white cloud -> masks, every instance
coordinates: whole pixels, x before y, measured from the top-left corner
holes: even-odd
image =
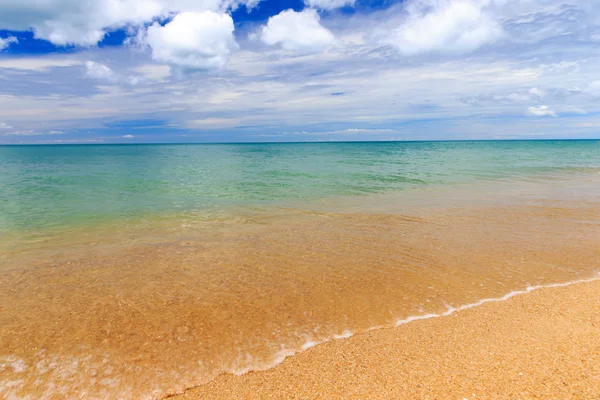
[[[56,130],[46,131],[46,132],[34,130],[22,130],[20,131],[15,131],[8,133],[5,134],[5,136],[32,136],[53,135],[60,135],[65,133],[62,131]]]
[[[10,132],[5,134],[5,136],[32,136],[41,135],[41,133],[33,130],[27,130],[25,131],[16,131]]]
[[[587,123],[580,123],[571,125],[572,127],[583,128],[600,128],[600,123],[594,122],[591,122]]]
[[[0,59],[0,69],[4,68],[28,71],[44,71],[51,68],[64,67],[68,67],[81,64],[81,61],[72,58],[58,57],[51,56],[53,57],[30,57],[12,58]]]
[[[585,91],[595,97],[600,97],[600,80],[598,80],[590,83]]]
[[[57,45],[75,44],[80,45],[95,45],[105,36],[107,28],[140,23],[162,13],[162,7],[158,2],[150,0],[124,0],[120,1],[102,0],[5,0],[0,3],[0,28],[21,31],[32,29],[36,37],[47,40]]]
[[[19,31],[33,30],[35,37],[49,41],[56,45],[73,45],[92,46],[101,41],[109,30],[130,26],[139,26],[156,18],[163,18],[179,12],[199,12],[207,10],[224,12],[228,9],[233,9],[242,3],[250,8],[255,6],[261,0],[99,0],[1,0],[0,5],[0,29]]]
[[[557,117],[557,114],[547,106],[545,105],[541,105],[543,106],[535,107],[533,106],[528,108],[528,114],[532,116],[543,117],[548,116],[553,117]]]
[[[109,67],[105,65],[91,61],[85,62],[86,74],[87,76],[95,79],[106,80],[113,80],[117,77],[113,70]]]
[[[266,25],[262,27],[261,40],[268,45],[279,45],[285,50],[309,53],[322,51],[332,46],[336,41],[334,35],[327,29],[321,25],[319,16],[316,10],[312,9],[306,9],[300,12],[289,9],[275,16],[270,17]]]
[[[395,46],[402,55],[414,55],[424,53],[432,53],[461,54],[470,52],[497,40],[503,36],[503,29],[499,22],[494,19],[492,14],[486,11],[484,6],[489,1],[481,0],[413,0],[406,5],[407,18],[395,29],[387,33],[382,42]]]
[[[12,36],[8,36],[7,38],[0,38],[0,51],[1,51],[7,48],[12,44],[14,43],[18,43],[18,39]]]
[[[129,138],[134,138],[134,136],[129,134],[121,136],[124,138],[131,139]]]
[[[89,78],[114,84],[121,84],[133,86],[140,84],[144,81],[145,77],[138,75],[128,75],[116,72],[109,67],[103,64],[92,61],[87,61],[83,64],[85,67],[85,76]]]
[[[347,6],[354,6],[356,0],[304,0],[305,5],[309,7],[320,8],[318,9],[330,10]]]
[[[193,129],[218,128],[222,128],[233,127],[240,123],[240,121],[234,118],[220,118],[216,117],[214,118],[206,118],[194,120],[186,121],[186,126]]]
[[[534,87],[535,88],[531,88],[528,93],[532,97],[538,98],[540,99],[546,96],[546,92],[544,90]]]
[[[468,105],[475,106],[487,105],[496,103],[510,103],[537,102],[547,97],[547,91],[536,87],[533,87],[526,91],[522,90],[517,92],[513,92],[508,94],[498,94],[494,93],[465,97],[460,99],[462,102]]]
[[[394,132],[393,130],[389,129],[373,129],[355,128],[350,128],[343,131],[344,132],[349,132],[353,133],[366,132],[378,132],[376,133],[385,132]]]
[[[12,126],[2,121],[0,121],[0,130],[10,129],[14,128]]]
[[[329,30],[344,46],[333,45],[327,52],[291,56],[280,41],[270,47],[261,42],[263,27],[255,29],[259,43],[240,40],[241,49],[231,50],[227,68],[216,74],[192,74],[169,80],[170,66],[179,68],[174,61],[152,61],[150,48],[144,52],[113,46],[24,58],[13,54],[0,54],[0,120],[16,127],[0,132],[64,130],[72,137],[85,138],[87,130],[128,142],[121,136],[140,130],[105,129],[105,120],[163,120],[156,132],[157,138],[171,134],[165,127],[179,124],[177,130],[235,131],[237,137],[256,132],[316,132],[313,138],[332,129],[353,136],[366,138],[387,135],[376,130],[392,127],[406,133],[396,122],[427,120],[413,130],[422,138],[490,137],[509,130],[514,137],[527,137],[534,134],[569,134],[569,124],[576,122],[588,123],[599,111],[600,83],[589,84],[599,78],[600,55],[595,50],[598,42],[586,42],[588,36],[572,28],[574,20],[586,20],[574,5],[576,0],[508,0],[502,7],[497,0],[479,8],[475,0],[453,0],[457,3],[474,4],[484,17],[502,24],[505,34],[503,39],[465,57],[457,54],[438,57],[439,50],[430,50],[426,57],[406,57],[390,46],[381,46],[381,36],[373,36],[374,27],[389,33],[414,20],[450,7],[450,0],[407,0],[376,11],[365,12],[362,8],[350,16],[341,12],[313,13],[318,27]],[[116,78],[90,82],[87,75],[87,59],[111,69]],[[531,25],[541,33],[547,20],[555,21],[548,25],[564,24],[573,34],[558,36],[550,27],[544,34],[526,35]],[[179,44],[162,43],[169,53],[187,59]],[[67,135],[53,137],[2,136],[4,141],[62,138]],[[300,28],[287,35],[295,41],[305,38],[305,28]],[[430,5],[409,13],[406,4],[418,2]],[[532,44],[533,36],[556,38]],[[579,116],[570,105],[584,109],[590,114]],[[190,0],[190,8],[208,1]],[[200,49],[194,44],[184,48],[195,53]],[[523,41],[514,40],[519,32],[528,38]],[[550,7],[550,2],[565,4],[564,8]],[[188,41],[193,36],[185,33],[180,40]],[[546,109],[535,107],[528,113],[529,106],[547,105]],[[129,76],[140,82],[133,86],[129,82]],[[130,32],[148,31],[134,26]],[[521,13],[526,1],[530,11]],[[547,117],[527,117],[525,113]],[[473,30],[469,25],[459,32]],[[476,109],[461,103],[477,105]]]
[[[234,24],[231,15],[209,11],[201,12],[185,12],[178,14],[167,24],[162,26],[156,22],[138,37],[138,43],[149,46],[152,50],[152,59],[161,62],[185,71],[194,70],[216,70],[224,67],[233,49],[238,48],[234,36]]]
[[[164,65],[160,65],[146,64],[147,65],[142,65],[134,69],[136,73],[140,75],[144,78],[149,80],[160,81],[170,76],[170,72],[169,67]]]

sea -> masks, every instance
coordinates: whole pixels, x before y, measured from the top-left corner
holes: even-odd
[[[596,278],[600,269],[600,141],[589,140],[526,141],[370,142],[0,146],[0,398],[160,399],[206,383],[221,374],[239,374],[272,368],[288,358],[319,344],[378,329],[389,329],[418,318],[447,315],[459,309],[536,287]]]

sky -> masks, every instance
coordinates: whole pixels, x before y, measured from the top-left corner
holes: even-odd
[[[418,140],[600,138],[600,5],[597,0],[73,0],[0,0],[0,144],[39,143],[119,143],[395,140]]]

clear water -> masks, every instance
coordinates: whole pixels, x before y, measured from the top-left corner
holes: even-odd
[[[505,296],[528,287],[597,277],[600,261],[600,142],[591,141],[433,142],[291,144],[35,146],[0,147],[0,398],[79,398],[158,399],[210,381],[221,372],[239,374],[273,367],[288,357],[319,343],[381,327],[391,327],[404,320]]]
[[[478,181],[519,180],[563,172],[600,169],[600,143],[596,141],[495,141],[491,142],[383,142],[361,143],[165,145],[81,145],[47,146],[0,146],[0,234],[62,228],[74,224],[91,224],[129,218],[143,218],[152,214],[193,212],[211,218],[232,207],[242,208],[316,202],[339,196],[358,196],[437,185],[448,185]]]

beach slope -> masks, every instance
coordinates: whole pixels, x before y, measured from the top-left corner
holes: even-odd
[[[491,302],[444,317],[417,321],[389,329],[383,329],[318,346],[288,359],[272,370],[237,376],[223,374],[209,384],[189,390],[176,398],[185,399],[262,399],[266,398],[309,399],[353,398],[358,399],[406,398],[471,399],[524,399],[533,398],[600,399],[600,280],[563,287],[544,288],[500,302]]]

